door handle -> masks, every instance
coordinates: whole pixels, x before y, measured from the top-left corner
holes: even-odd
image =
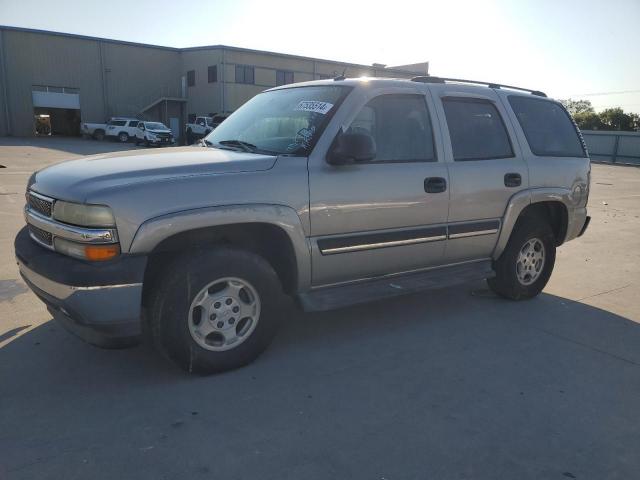
[[[429,177],[424,180],[424,188],[425,192],[430,193],[440,193],[446,191],[446,182],[445,178],[439,177]]]
[[[504,176],[504,185],[507,187],[516,187],[521,186],[522,180],[521,175],[518,173],[506,173]]]

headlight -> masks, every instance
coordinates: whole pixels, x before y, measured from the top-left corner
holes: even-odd
[[[59,237],[54,239],[54,246],[56,251],[63,254],[76,258],[84,260],[97,261],[102,261],[109,260],[116,257],[120,254],[120,249],[118,244],[97,245],[91,244],[84,244],[71,241]]]
[[[102,205],[95,205],[79,204],[62,201],[55,201],[53,211],[53,218],[61,222],[84,227],[110,227],[115,226],[115,220],[112,212],[109,207]]]

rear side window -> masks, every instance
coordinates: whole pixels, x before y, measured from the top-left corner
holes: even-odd
[[[584,157],[585,152],[577,130],[570,116],[562,106],[555,102],[519,96],[509,96],[509,102],[523,130],[532,153],[538,156],[551,156]]]
[[[361,110],[346,132],[368,134],[374,138],[377,152],[376,157],[372,162],[399,162],[422,161],[435,161],[433,137],[431,124],[424,97],[420,95],[406,94],[393,94],[379,96],[371,100]]]
[[[514,157],[509,137],[502,119],[495,106],[489,100],[464,98],[444,98],[443,104],[453,151],[454,160],[461,161],[482,160]]]
[[[110,122],[110,125],[117,126],[124,126],[126,125],[126,121],[122,121],[116,120]]]

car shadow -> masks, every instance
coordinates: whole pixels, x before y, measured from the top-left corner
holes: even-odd
[[[206,377],[187,375],[144,345],[128,350],[101,350],[85,344],[51,321],[21,335],[0,349],[0,478],[115,478],[126,473],[133,478],[608,478],[630,478],[640,470],[640,460],[635,449],[640,437],[636,408],[640,399],[640,330],[637,323],[604,310],[545,293],[525,303],[497,299],[481,282],[439,291],[432,291],[330,312],[305,314],[291,308],[279,337],[255,363],[232,372]]]

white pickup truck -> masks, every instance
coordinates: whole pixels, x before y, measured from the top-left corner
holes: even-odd
[[[106,130],[106,124],[102,123],[89,123],[83,122],[81,125],[81,133],[83,136],[92,138],[98,140],[103,140],[105,136]]]
[[[225,120],[228,115],[221,115],[207,116],[196,116],[194,123],[188,123],[185,125],[185,129],[187,144],[190,144],[199,139],[207,135]]]
[[[106,124],[102,123],[89,123],[83,122],[81,125],[81,131],[82,135],[93,138],[97,140],[102,140],[106,137],[111,137],[111,139],[116,139],[120,142],[125,143],[136,136],[137,127],[140,120],[134,118],[120,117],[112,117]]]

